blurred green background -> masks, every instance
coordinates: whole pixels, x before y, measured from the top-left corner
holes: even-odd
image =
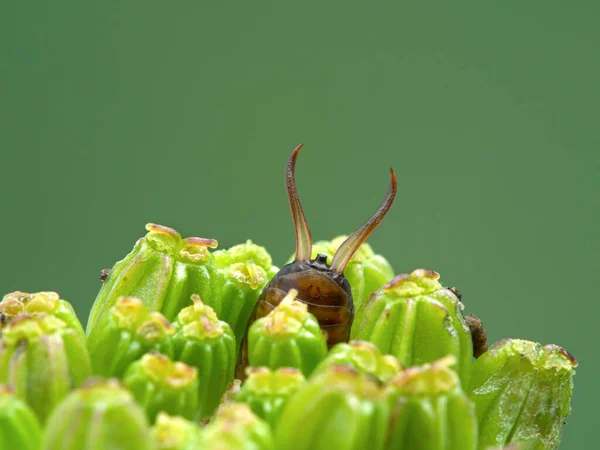
[[[284,188],[284,166],[291,149],[302,141],[306,145],[296,168],[299,190],[315,240],[353,231],[373,212],[385,193],[390,165],[397,169],[400,190],[392,211],[368,242],[390,259],[398,273],[424,266],[441,272],[444,284],[460,287],[468,312],[482,316],[492,341],[511,336],[563,345],[580,360],[571,417],[561,449],[591,448],[599,400],[596,379],[600,367],[595,339],[600,308],[594,286],[598,278],[599,169],[600,37],[597,2],[451,2],[427,3],[333,1],[275,2],[23,1],[0,3],[0,131],[2,214],[1,292],[55,290],[74,303],[84,319],[99,287],[98,273],[125,255],[150,221],[174,227],[183,234],[217,238],[223,248],[250,238],[268,248],[279,265],[294,251],[294,239]]]

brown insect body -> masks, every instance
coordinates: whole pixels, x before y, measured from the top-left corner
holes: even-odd
[[[295,164],[302,145],[294,149],[289,159],[286,170],[286,181],[288,198],[293,220],[296,237],[296,254],[295,261],[283,267],[265,287],[259,298],[249,325],[255,320],[264,317],[277,306],[292,288],[299,292],[296,299],[308,304],[308,311],[316,317],[330,347],[340,342],[348,342],[354,314],[351,287],[343,273],[350,258],[381,221],[391,206],[395,196],[397,183],[394,171],[390,169],[390,184],[387,194],[380,206],[371,217],[338,248],[330,264],[327,264],[327,256],[318,254],[315,259],[311,259],[312,247],[312,238],[297,192],[295,180]],[[247,342],[243,342],[240,363],[243,368],[247,363],[246,358]],[[242,376],[238,369],[238,376]]]
[[[255,313],[255,318],[264,317],[274,309],[291,289],[295,289],[299,292],[296,300],[308,304],[308,311],[316,317],[327,339],[328,346],[330,347],[340,342],[348,342],[354,311],[350,284],[341,273],[333,273],[325,255],[318,254],[316,258],[306,263],[295,261],[283,267],[278,273],[265,287],[258,301]]]

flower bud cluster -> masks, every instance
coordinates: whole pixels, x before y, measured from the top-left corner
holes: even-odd
[[[569,416],[576,360],[563,348],[515,339],[504,340],[487,349],[485,333],[478,317],[464,315],[458,290],[442,286],[439,273],[424,268],[395,276],[387,260],[363,243],[343,272],[351,286],[355,315],[350,332],[352,340],[328,348],[326,333],[296,288],[282,289],[277,301],[263,317],[253,320],[261,291],[278,270],[265,249],[249,241],[225,250],[210,252],[218,245],[215,239],[183,238],[171,228],[149,223],[147,235],[139,240],[130,254],[102,274],[103,284],[91,310],[85,332],[71,305],[54,292],[8,293],[0,302],[0,450],[99,450],[103,449],[142,450],[244,449],[263,450],[363,450],[406,449],[417,450],[556,449],[559,445],[565,420]],[[346,237],[340,237],[313,245],[313,259],[318,252],[330,260]]]

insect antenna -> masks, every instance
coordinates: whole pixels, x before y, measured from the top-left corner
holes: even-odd
[[[295,178],[295,165],[297,157],[304,145],[300,143],[293,151],[288,161],[286,172],[286,181],[289,205],[291,210],[296,239],[296,253],[295,260],[299,262],[305,262],[310,261],[312,249],[312,240],[310,231],[298,196]]]
[[[374,230],[382,220],[390,208],[396,195],[397,183],[395,172],[390,167],[390,184],[386,195],[382,203],[372,216],[356,231],[343,242],[336,252],[332,260],[331,267],[332,272],[337,273],[342,273],[352,256],[360,246]]]

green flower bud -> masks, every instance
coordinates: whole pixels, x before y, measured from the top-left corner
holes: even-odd
[[[395,355],[406,367],[432,362],[447,355],[455,355],[457,362],[457,371],[463,383],[467,383],[473,361],[473,346],[470,332],[461,315],[463,305],[451,290],[442,288],[438,281],[439,273],[424,269],[418,269],[409,274],[399,275],[372,295],[357,313],[352,329],[352,339],[365,340],[374,343],[382,353]]]
[[[121,378],[129,365],[149,351],[156,351],[170,357],[174,355],[173,344],[170,338],[175,333],[175,329],[163,315],[157,312],[151,313],[141,300],[134,298],[122,297],[101,318],[97,325],[91,329],[87,339],[87,343],[93,368],[93,374],[106,377],[116,377]]]
[[[248,335],[248,355],[249,365],[254,367],[265,366],[274,370],[283,367],[294,367],[300,369],[305,376],[309,375],[313,370],[327,355],[327,345],[322,331],[316,318],[308,312],[306,304],[296,300],[297,290],[291,289],[281,303],[266,316],[257,320],[251,325]]]
[[[186,306],[192,294],[198,294],[219,313],[221,309],[220,290],[222,282],[216,268],[214,257],[207,249],[217,247],[217,240],[198,238],[189,238],[183,239],[174,229],[149,223],[146,228],[149,232],[145,237],[138,240],[130,254],[114,265],[97,296],[88,319],[87,333],[95,326],[103,313],[110,309],[120,297],[138,297],[145,303],[149,310],[163,313],[169,320],[173,320],[181,309]]]
[[[198,388],[197,369],[180,362],[173,362],[166,356],[159,353],[147,353],[139,360],[131,364],[125,373],[123,380],[124,385],[131,391],[139,405],[144,407],[149,421],[153,423],[158,413],[163,411],[169,414],[182,416],[187,419],[193,419],[198,409]]]
[[[157,444],[157,450],[195,450],[200,448],[200,427],[194,423],[187,420],[182,417],[175,416],[170,416],[162,411],[157,417],[156,422],[152,430],[153,437]]]
[[[16,397],[10,388],[6,386],[0,385],[0,449],[15,450],[39,450],[41,442],[41,428],[36,416],[26,403]]]
[[[25,314],[31,315],[44,314],[51,315],[61,320],[70,328],[76,331],[83,337],[85,336],[83,328],[75,313],[74,309],[70,303],[61,299],[59,295],[55,292],[50,292],[26,293],[17,291],[5,295],[0,303],[0,311],[5,317],[5,321],[9,321],[18,315]]]
[[[313,375],[322,371],[326,370],[333,365],[344,365],[349,366],[361,373],[373,376],[383,382],[401,372],[402,366],[397,358],[390,355],[383,355],[375,345],[369,342],[363,341],[350,341],[350,343],[341,343],[336,345],[332,348],[327,356],[315,370]]]
[[[39,419],[43,422],[53,409],[67,394],[71,389],[81,385],[90,373],[89,357],[83,340],[79,332],[74,330],[61,320],[51,315],[39,314],[35,316],[23,315],[15,317],[4,330],[0,343],[0,382],[10,385],[18,396],[26,401],[36,413]]]
[[[248,404],[254,413],[269,424],[274,430],[282,410],[288,400],[305,382],[305,378],[299,370],[294,368],[283,368],[273,371],[265,367],[250,367],[246,369],[247,378],[235,400]]]
[[[136,404],[131,394],[121,386],[117,380],[111,379],[105,381],[100,379],[89,382],[83,387],[70,393],[56,409],[50,417],[45,428],[43,440],[43,450],[104,450],[108,449],[131,450],[155,450],[156,446],[143,410]]]
[[[387,384],[388,399],[393,412],[388,437],[388,447],[400,450],[475,450],[477,446],[477,430],[474,404],[461,389],[457,374],[449,367],[455,364],[454,357],[450,356],[429,364],[408,368],[402,373],[390,379]]]
[[[350,367],[334,365],[313,377],[289,400],[282,413],[275,434],[276,448],[300,450],[361,450],[365,449],[379,450],[384,448],[386,434],[389,418],[389,408],[381,384],[374,378],[360,373]]]
[[[262,420],[252,413],[251,409],[244,403],[230,403],[221,406],[218,411],[214,419],[203,431],[201,440],[202,444],[199,448],[225,450],[274,450],[273,440],[269,426]]]
[[[367,243],[363,243],[354,254],[348,263],[344,271],[344,275],[351,287],[354,307],[356,312],[368,298],[370,294],[374,292],[394,276],[394,272],[389,262],[381,255],[375,254],[371,246]],[[348,236],[341,235],[329,241],[318,241],[313,244],[311,258],[315,259],[318,253],[323,254],[327,256],[327,263],[331,264],[333,256],[341,244],[346,240]],[[287,262],[291,262],[295,259],[293,257]]]
[[[226,322],[220,321],[212,308],[203,304],[198,296],[192,296],[193,305],[185,308],[181,311],[175,324],[177,331],[172,338],[175,349],[175,360],[183,362],[198,369],[199,387],[199,418],[205,418],[211,415],[218,405],[221,397],[228,387],[233,378],[236,362],[236,341],[230,326]]]
[[[265,248],[254,244],[249,240],[244,244],[236,245],[227,250],[217,251],[214,255],[217,267],[223,278],[224,282],[222,290],[222,311],[219,315],[220,319],[230,324],[235,334],[237,343],[239,348],[247,328],[248,323],[259,296],[267,282],[277,273],[278,268],[272,265],[272,260]]]
[[[573,387],[572,377],[577,363],[573,357],[563,349],[554,345],[542,346],[536,343],[522,340],[510,339],[496,343],[474,363],[471,384],[471,396],[476,404],[479,427],[480,448],[510,444],[519,444],[521,450],[558,448],[562,433],[563,423],[570,413],[570,403]]]

